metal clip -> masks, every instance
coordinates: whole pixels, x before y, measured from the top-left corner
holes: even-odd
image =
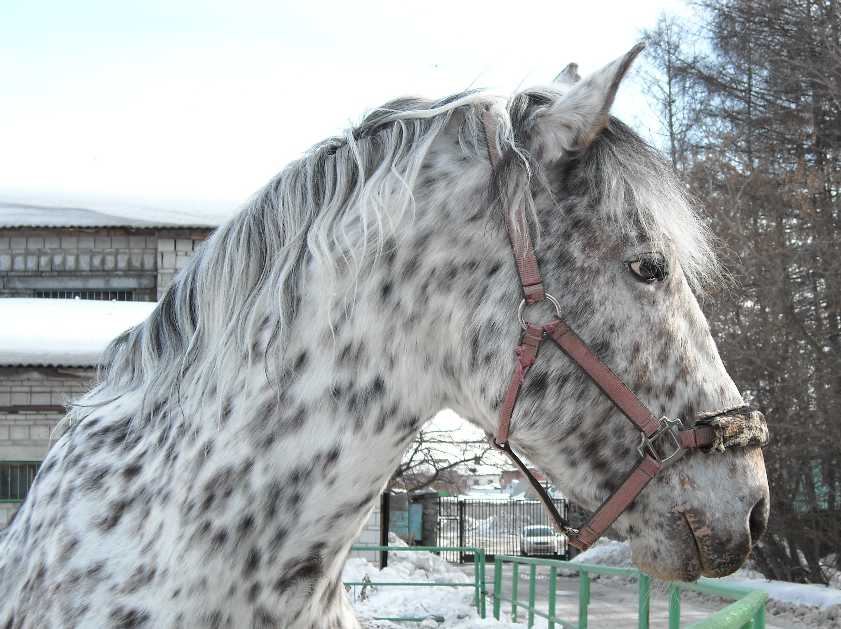
[[[527,304],[525,299],[522,299],[518,307],[517,314],[518,320],[523,330],[526,330],[529,323],[525,319],[524,315]],[[561,306],[559,302],[555,297],[548,293],[545,293],[545,301],[547,301],[554,307],[555,313],[555,319],[560,320],[561,318]],[[543,302],[538,302],[530,305],[535,305]]]
[[[686,451],[681,445],[678,433],[683,427],[682,421],[676,418],[672,419],[662,416],[660,428],[650,437],[646,437],[645,433],[641,433],[642,438],[638,451],[641,457],[649,455],[662,465],[670,463],[680,458]],[[664,444],[660,442],[665,434],[669,437]]]

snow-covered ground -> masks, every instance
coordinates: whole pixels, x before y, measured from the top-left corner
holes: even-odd
[[[396,629],[402,626],[386,621],[375,621],[376,617],[410,616],[426,618],[424,622],[412,625],[423,628],[460,629],[523,629],[526,624],[479,618],[473,606],[473,588],[390,586],[365,588],[365,595],[361,596],[362,587],[356,586],[347,593],[366,629]],[[768,611],[769,627],[841,628],[841,591],[837,588],[769,581],[747,568],[721,580],[733,586],[766,591],[769,596]],[[362,558],[352,558],[347,562],[343,576],[344,581],[361,581],[367,577],[373,582],[445,582],[472,583],[472,578],[434,554],[423,552],[395,553],[389,554],[389,566],[382,571]],[[576,557],[575,562],[623,567],[632,567],[628,543],[603,540],[592,548]],[[623,578],[599,578],[617,596],[628,594],[628,612],[633,615],[635,593],[629,589]],[[688,605],[701,605],[700,609],[718,610],[721,606],[704,595],[684,591]],[[392,536],[391,545],[404,545]],[[546,626],[540,620],[536,626]]]
[[[428,619],[414,626],[453,629],[523,629],[526,625],[480,618],[473,604],[474,591],[473,587],[422,587],[400,586],[366,587],[363,598],[361,585],[350,589],[348,593],[364,627],[381,629],[402,627],[394,623],[372,620],[377,617],[411,616]],[[361,582],[366,577],[373,582],[443,582],[472,584],[472,579],[437,555],[427,552],[395,552],[389,554],[388,568],[380,570],[363,558],[351,557],[346,563],[342,577],[344,582]],[[390,545],[406,545],[392,535],[390,539]]]

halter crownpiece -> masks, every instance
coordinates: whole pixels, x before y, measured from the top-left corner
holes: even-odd
[[[744,406],[703,414],[693,427],[685,427],[680,419],[655,416],[608,366],[595,356],[586,344],[562,319],[561,307],[557,299],[545,292],[536,255],[527,229],[523,207],[519,206],[512,212],[505,212],[506,229],[516,264],[523,297],[516,315],[524,332],[515,351],[516,359],[514,371],[501,403],[499,425],[495,436],[490,439],[496,448],[505,453],[524,475],[539,497],[557,528],[566,535],[570,544],[581,550],[586,550],[611,526],[662,469],[693,449],[723,452],[728,448],[745,447],[762,447],[768,443],[768,430],[764,417],[760,412]],[[578,365],[640,432],[639,462],[619,486],[580,530],[571,527],[558,511],[547,492],[512,449],[509,442],[511,417],[528,370],[535,361],[541,345],[547,338],[555,343],[574,363]],[[482,120],[491,167],[495,170],[500,160],[497,144],[497,121],[489,106],[483,113]],[[555,317],[546,324],[533,324],[524,318],[525,306],[545,301],[550,301],[555,310]]]

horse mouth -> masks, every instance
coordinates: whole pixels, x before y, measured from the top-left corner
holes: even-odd
[[[704,554],[698,534],[693,526],[692,522],[686,511],[681,511],[681,516],[688,529],[692,543],[694,547],[695,555],[698,567],[700,568],[699,572],[702,574],[706,574],[706,567],[704,563]],[[690,580],[695,580],[700,574],[695,574]],[[706,526],[702,532],[706,532]]]
[[[680,511],[689,531],[693,543],[698,569],[701,576],[716,578],[726,576],[738,570],[744,563],[750,552],[750,543],[745,547],[738,546],[734,548],[732,544],[727,544],[718,539],[708,522],[702,515],[693,510],[689,509]],[[696,574],[691,579],[696,579],[700,575]]]
[[[633,550],[632,559],[637,566],[651,576],[667,581],[693,581],[702,576],[715,578],[731,574],[741,567],[749,553],[749,546],[729,542],[713,529],[708,518],[698,511],[687,509],[679,509],[670,520],[668,540],[666,548],[671,547],[671,553],[663,548],[662,544],[658,543],[653,548],[647,543]]]

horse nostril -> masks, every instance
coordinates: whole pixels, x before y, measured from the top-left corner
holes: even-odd
[[[750,512],[748,522],[751,541],[751,547],[759,540],[764,533],[766,529],[768,518],[767,498],[763,496],[754,506]]]

